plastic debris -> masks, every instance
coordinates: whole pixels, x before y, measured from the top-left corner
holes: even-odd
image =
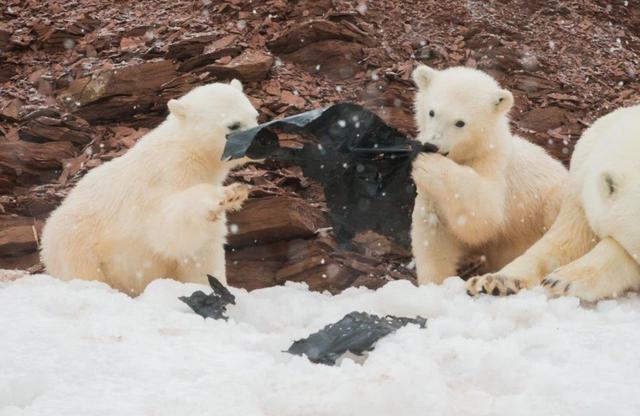
[[[356,355],[360,355],[373,349],[376,342],[385,336],[408,324],[415,324],[424,329],[427,320],[421,317],[411,318],[388,316],[381,317],[363,312],[351,312],[339,321],[326,326],[321,330],[304,339],[296,340],[286,352],[297,355],[306,355],[311,362],[329,365],[334,365],[339,358],[346,352],[350,352]]]
[[[411,140],[394,128],[389,126],[374,113],[357,104],[341,103],[323,109],[319,109],[263,124],[253,128],[228,135],[223,158],[235,159],[245,156],[254,159],[267,158],[295,163],[301,167],[305,175],[318,181],[323,185],[331,222],[339,244],[348,244],[358,231],[371,230],[387,236],[406,247],[410,245],[409,231],[416,190],[411,177],[411,160],[421,152],[435,152],[438,148]],[[282,148],[278,141],[278,132],[303,134],[306,139],[302,148]]]
[[[226,309],[229,304],[235,304],[235,297],[221,282],[211,275],[207,275],[211,287],[214,291],[208,295],[201,291],[197,291],[188,297],[184,296],[178,298],[185,303],[196,313],[205,318],[222,319],[227,321]]]

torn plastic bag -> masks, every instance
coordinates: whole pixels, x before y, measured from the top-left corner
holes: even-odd
[[[178,298],[185,303],[196,313],[205,318],[222,319],[227,321],[226,309],[229,304],[235,304],[235,296],[221,283],[214,276],[207,275],[209,283],[214,292],[208,295],[201,291],[197,291],[188,297],[184,296]]]
[[[287,352],[297,355],[306,355],[310,361],[333,366],[338,358],[348,351],[361,356],[364,352],[373,350],[374,344],[383,337],[408,324],[415,324],[424,329],[427,319],[420,317],[408,318],[389,316],[381,317],[363,312],[351,312],[339,321],[326,326],[321,330],[306,338],[294,342]]]
[[[323,186],[331,220],[338,243],[343,245],[348,244],[358,231],[371,230],[391,238],[406,247],[410,245],[409,231],[416,192],[411,176],[411,161],[420,152],[435,152],[438,148],[414,141],[388,125],[374,113],[357,104],[341,103],[323,109],[319,109],[272,121],[247,130],[229,134],[222,159],[235,159],[245,156],[255,160],[265,158],[291,162],[300,166],[304,174],[320,182]],[[284,148],[279,145],[277,132],[298,133],[308,138],[301,149]]]

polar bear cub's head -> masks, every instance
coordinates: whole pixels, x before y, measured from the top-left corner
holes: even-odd
[[[176,125],[183,136],[205,148],[212,149],[221,156],[226,140],[226,135],[231,132],[256,126],[258,113],[243,92],[242,84],[234,78],[229,84],[219,83],[213,83],[197,87],[178,99],[171,99],[167,105],[171,114],[167,121]]]
[[[476,153],[500,145],[494,141],[502,139],[509,134],[507,114],[513,103],[513,96],[509,91],[502,89],[492,77],[481,71],[463,67],[455,67],[440,71],[421,64],[413,71],[413,78],[418,88],[415,101],[416,119],[419,132],[418,140],[424,143],[429,143],[437,146],[440,152],[455,160],[473,159]]]

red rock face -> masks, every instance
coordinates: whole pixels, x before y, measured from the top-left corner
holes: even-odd
[[[440,68],[462,64],[488,71],[515,94],[517,104],[511,114],[514,131],[546,147],[549,152],[567,163],[579,134],[592,120],[616,107],[637,103],[640,92],[638,79],[640,10],[634,2],[586,2],[508,1],[446,2],[438,0],[368,1],[358,2],[343,0],[260,1],[222,0],[208,2],[174,1],[168,9],[151,0],[112,4],[99,0],[30,2],[8,0],[0,12],[0,268],[39,268],[37,253],[39,226],[78,179],[90,169],[126,152],[148,129],[156,126],[166,116],[166,102],[203,83],[240,78],[263,121],[343,101],[354,101],[367,106],[404,133],[415,135],[412,106],[414,90],[409,74],[418,61]],[[405,267],[411,256],[375,235],[357,236],[350,250],[337,249],[330,230],[321,231],[327,219],[322,188],[294,167],[268,163],[250,165],[235,172],[230,179],[254,184],[251,202],[229,219],[243,225],[231,236],[228,254],[228,279],[234,284],[251,289],[290,281],[307,281],[312,289],[338,291],[353,285],[379,286],[392,279],[413,279],[413,272]],[[305,137],[287,136],[282,139],[294,147]],[[476,262],[471,260],[464,270],[476,270]]]

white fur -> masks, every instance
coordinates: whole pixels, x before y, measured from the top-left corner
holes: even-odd
[[[186,282],[206,283],[206,273],[212,274],[226,283],[223,243],[226,235],[225,210],[238,208],[247,195],[247,190],[237,185],[223,187],[223,182],[230,169],[243,161],[220,161],[230,125],[239,123],[242,128],[256,126],[257,112],[243,93],[238,81],[229,85],[217,83],[198,87],[179,99],[169,101],[170,114],[164,122],[146,135],[126,154],[92,170],[82,179],[48,220],[43,231],[41,257],[49,274],[65,280],[75,278],[103,281],[120,290],[133,295],[139,294],[153,279],[170,277]]]
[[[523,255],[497,273],[472,279],[468,283],[469,291],[474,294],[482,290],[490,293],[496,288],[496,294],[503,294],[505,287],[531,287],[541,282],[552,295],[574,295],[590,301],[615,296],[640,287],[640,227],[637,222],[640,217],[640,105],[617,110],[601,118],[585,131],[572,156],[570,172],[570,184],[557,220],[547,234]]]
[[[419,88],[416,98],[416,119],[419,130],[418,140],[439,146],[439,153],[420,155],[414,162],[413,174],[418,190],[413,215],[411,236],[419,283],[440,282],[445,278],[455,274],[460,261],[472,254],[485,255],[487,270],[497,270],[523,252],[539,238],[555,219],[560,205],[563,185],[567,175],[565,168],[539,147],[517,136],[511,135],[507,114],[513,103],[511,93],[499,87],[495,80],[481,71],[459,67],[438,71],[421,65],[414,72],[414,79]],[[458,121],[466,123],[462,128],[455,125]]]

